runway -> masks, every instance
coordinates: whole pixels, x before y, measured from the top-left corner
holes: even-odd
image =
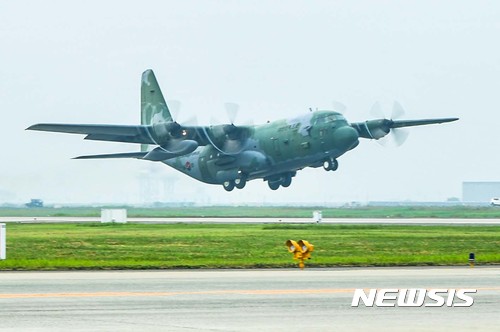
[[[210,331],[397,331],[404,330],[477,331],[498,329],[500,300],[500,267],[446,267],[420,268],[352,268],[289,270],[216,270],[81,272],[0,272],[0,327],[2,331],[27,330],[48,331],[87,330]],[[475,303],[470,307],[350,307],[355,288],[475,288],[479,291],[473,295]]]
[[[478,225],[490,226],[495,225],[500,226],[500,219],[451,219],[429,218],[412,218],[410,219],[396,218],[323,218],[321,223],[328,224],[366,224],[389,225]],[[188,217],[162,218],[137,218],[127,218],[127,222],[136,223],[164,224],[173,223],[232,223],[236,224],[241,223],[252,223],[256,224],[263,223],[269,224],[276,223],[316,223],[310,218],[250,218],[240,217],[236,218],[230,217],[226,218],[216,217],[208,217],[204,218],[196,217],[192,218]],[[101,221],[100,217],[0,217],[0,223],[93,223]]]

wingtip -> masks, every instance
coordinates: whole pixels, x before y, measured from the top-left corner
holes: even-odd
[[[95,159],[91,157],[96,157],[91,155],[86,156],[88,155],[84,155],[82,156],[77,156],[70,159],[73,160],[78,160],[91,159]]]
[[[459,118],[457,117],[453,117],[455,118],[443,118],[439,120],[443,121],[440,123],[446,123],[453,122],[459,120]]]

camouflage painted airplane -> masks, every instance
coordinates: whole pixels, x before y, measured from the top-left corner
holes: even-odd
[[[322,110],[309,112],[299,117],[274,121],[262,125],[242,126],[231,124],[207,126],[187,126],[177,123],[172,117],[152,70],[147,70],[142,74],[141,95],[141,125],[62,124],[36,124],[26,129],[43,131],[84,134],[88,140],[110,141],[142,144],[140,152],[81,156],[74,159],[129,158],[134,158],[164,163],[189,176],[205,183],[222,185],[226,191],[244,188],[248,181],[258,179],[266,181],[272,190],[290,186],[292,179],[298,171],[307,167],[322,167],[327,171],[335,171],[338,167],[337,158],[359,145],[359,138],[379,140],[398,128],[450,122],[459,118],[448,118],[413,120],[393,120],[384,118],[349,124],[340,112]],[[395,103],[396,113],[400,113],[400,105]]]

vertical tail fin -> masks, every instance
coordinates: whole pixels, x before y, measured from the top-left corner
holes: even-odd
[[[141,125],[149,125],[161,122],[165,122],[172,121],[172,117],[169,110],[162,93],[152,69],[148,69],[142,73],[141,88]],[[144,143],[141,147],[141,151],[147,151],[149,146]]]

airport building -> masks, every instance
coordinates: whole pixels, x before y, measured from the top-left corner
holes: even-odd
[[[482,202],[489,203],[492,198],[496,197],[500,197],[500,182],[463,182],[462,187],[462,202]]]

